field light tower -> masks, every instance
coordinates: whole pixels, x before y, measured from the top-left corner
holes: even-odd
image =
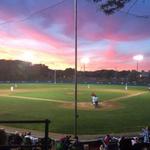
[[[56,73],[56,69],[54,69],[54,84],[58,83],[57,82],[57,80],[56,75],[57,77]]]
[[[140,54],[138,55],[133,56],[133,59],[137,61],[137,73],[139,69],[139,61],[142,61],[144,59],[143,55]]]
[[[85,65],[89,63],[89,61],[90,61],[88,57],[84,57],[81,59],[81,64],[82,62],[84,69],[84,73],[85,71]]]
[[[29,51],[25,51],[20,57],[21,58],[25,61],[33,62],[35,59],[34,54],[33,53]]]
[[[53,83],[56,84],[57,82],[57,73],[56,66],[55,62],[52,62],[50,63],[54,65],[54,70],[53,79]]]

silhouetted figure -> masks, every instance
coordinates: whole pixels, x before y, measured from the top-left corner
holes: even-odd
[[[120,150],[132,150],[132,144],[131,139],[123,137],[122,137],[119,143],[119,146]]]
[[[79,140],[77,135],[75,138],[75,140],[71,147],[72,150],[84,150],[83,145]]]
[[[0,129],[0,150],[11,150],[9,148],[5,148],[6,145],[7,147],[7,135],[4,129]]]

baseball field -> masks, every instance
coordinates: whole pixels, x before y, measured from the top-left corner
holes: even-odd
[[[125,89],[125,85],[109,85],[79,84],[78,87],[78,134],[95,134],[118,133],[135,132],[140,130],[147,125],[150,125],[150,93],[147,87],[141,86],[128,86],[128,89]],[[12,84],[8,83],[9,84],[0,84],[0,120],[18,120],[51,119],[50,132],[61,133],[73,133],[74,127],[74,84],[63,84],[41,83],[37,83],[33,84],[29,83]],[[22,125],[16,125],[14,127],[28,128],[36,130],[43,130],[43,126],[38,124],[36,125],[29,125],[26,124]],[[99,98],[99,107],[95,109],[91,102],[91,93],[94,92]],[[14,126],[14,125],[9,124],[9,126]],[[13,89],[10,88],[13,86]]]

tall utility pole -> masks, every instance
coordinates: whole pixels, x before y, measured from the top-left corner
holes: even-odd
[[[74,0],[74,33],[75,39],[74,43],[75,45],[74,44],[75,48],[75,88],[74,92],[75,90],[74,95],[74,108],[75,106],[74,111],[74,136],[77,136],[77,121],[78,117],[77,106],[77,0]]]

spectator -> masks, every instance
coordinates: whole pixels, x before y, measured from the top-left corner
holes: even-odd
[[[120,150],[132,150],[132,144],[131,139],[123,137],[122,137],[119,143],[119,146]]]
[[[7,145],[7,135],[4,129],[0,129],[0,150],[9,150],[9,148],[2,147],[5,146]]]
[[[20,136],[19,132],[16,131],[14,137],[14,144],[17,145],[21,145],[23,141],[22,137]]]
[[[70,140],[71,136],[66,136],[64,140],[64,149],[67,150],[69,149],[71,143]]]
[[[63,145],[64,146],[62,141],[60,141],[56,143],[56,150],[63,150],[64,149]]]
[[[45,138],[42,138],[38,141],[39,142],[35,144],[40,144],[41,145],[41,149],[39,150],[44,150],[45,148],[45,143],[46,145],[45,140]],[[52,148],[52,139],[50,138],[48,138],[47,142],[49,150],[50,149]]]
[[[31,132],[28,132],[26,136],[23,138],[28,139],[28,142],[30,139],[31,143],[31,144],[35,145],[38,141],[38,138],[33,137],[31,134]]]
[[[68,150],[70,146],[71,142],[70,141],[71,136],[66,136],[60,139],[60,140],[56,145],[56,150]]]
[[[112,137],[111,140],[108,145],[108,150],[118,150],[118,139],[114,137]]]
[[[111,138],[109,134],[105,136],[104,139],[104,146],[106,150],[108,150],[108,145],[110,144],[111,140]]]
[[[144,129],[142,129],[143,142],[146,143],[150,143],[150,139],[149,141],[150,135],[150,130],[148,126]]]
[[[75,135],[75,139],[74,143],[73,143],[71,148],[74,150],[84,150],[83,145],[79,140],[77,135],[76,137]]]
[[[136,143],[139,143],[139,139],[137,137],[134,137],[131,139],[132,145],[138,144]]]

